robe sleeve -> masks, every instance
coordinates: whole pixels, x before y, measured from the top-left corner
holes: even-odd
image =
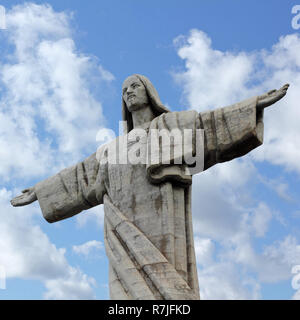
[[[95,153],[83,161],[75,165],[65,169],[53,176],[36,184],[34,187],[44,218],[49,222],[55,222],[72,216],[81,212],[82,211],[103,203],[103,197],[105,193],[105,189],[103,173],[101,169],[102,167],[96,159],[96,153]]]
[[[233,105],[221,108],[211,111],[201,112],[199,115],[201,128],[204,129],[204,170],[205,170],[217,163],[228,161],[246,154],[263,143],[263,110],[259,111],[257,109],[257,96]]]

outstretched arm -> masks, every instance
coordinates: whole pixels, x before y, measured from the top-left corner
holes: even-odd
[[[204,170],[218,163],[228,161],[246,154],[263,143],[263,109],[278,101],[285,96],[289,85],[287,84],[277,90],[272,90],[260,96],[253,97],[233,105],[209,111],[199,113],[201,126],[204,130],[205,142],[205,159]]]
[[[82,162],[63,170],[57,174],[49,178],[38,183],[33,187],[22,191],[23,194],[18,196],[11,200],[12,206],[24,206],[38,200],[44,217],[49,222],[53,222],[70,217],[82,211],[98,205],[102,203],[105,191],[103,170],[96,158],[96,154],[93,154]]]

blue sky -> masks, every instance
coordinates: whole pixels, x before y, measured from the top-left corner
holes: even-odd
[[[299,286],[292,286],[292,268],[300,263],[300,207],[299,203],[300,151],[299,106],[300,94],[300,31],[292,28],[292,7],[300,2],[283,0],[261,1],[120,1],[63,1],[2,1],[0,4],[6,8],[6,30],[0,30],[0,216],[0,266],[6,275],[5,289],[0,287],[0,299],[108,299],[108,263],[103,244],[103,207],[99,206],[64,221],[49,225],[43,218],[37,203],[21,208],[11,208],[9,200],[22,190],[85,158],[97,149],[97,130],[108,128],[118,133],[119,120],[121,120],[121,85],[127,76],[134,73],[145,74],[157,89],[163,103],[173,111],[191,109],[202,111],[228,105],[281,86],[287,82],[291,84],[288,94],[283,100],[265,111],[265,137],[264,144],[243,158],[216,166],[193,177],[193,217],[200,292],[202,299],[300,299]]]

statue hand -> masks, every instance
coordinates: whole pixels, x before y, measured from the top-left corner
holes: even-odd
[[[258,101],[257,108],[259,109],[263,109],[273,104],[278,101],[285,96],[289,86],[289,84],[286,84],[277,90],[275,89],[268,92],[258,97]]]
[[[37,200],[37,196],[36,195],[33,187],[31,188],[29,188],[22,191],[23,194],[14,198],[10,201],[13,206],[15,207],[19,206],[23,206],[31,203]]]

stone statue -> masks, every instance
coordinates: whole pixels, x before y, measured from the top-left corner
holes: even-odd
[[[157,165],[154,170],[145,164],[112,164],[105,162],[102,166],[96,152],[85,160],[60,172],[28,189],[23,190],[21,195],[11,200],[12,206],[23,206],[38,200],[44,217],[49,222],[55,222],[72,216],[92,207],[103,204],[105,213],[104,236],[106,252],[109,259],[109,286],[111,299],[176,299],[180,300],[200,299],[194,246],[191,205],[191,190],[192,176],[185,171],[186,164]],[[199,128],[204,130],[204,170],[218,163],[228,161],[246,154],[263,143],[263,110],[284,97],[288,88],[288,84],[277,90],[219,109],[198,113],[194,111],[170,112],[161,102],[156,90],[148,79],[141,75],[132,75],[124,81],[122,89],[122,110],[123,120],[128,122],[125,134],[136,128],[142,128],[146,130],[150,128]],[[129,149],[133,146],[129,144],[125,146]]]

